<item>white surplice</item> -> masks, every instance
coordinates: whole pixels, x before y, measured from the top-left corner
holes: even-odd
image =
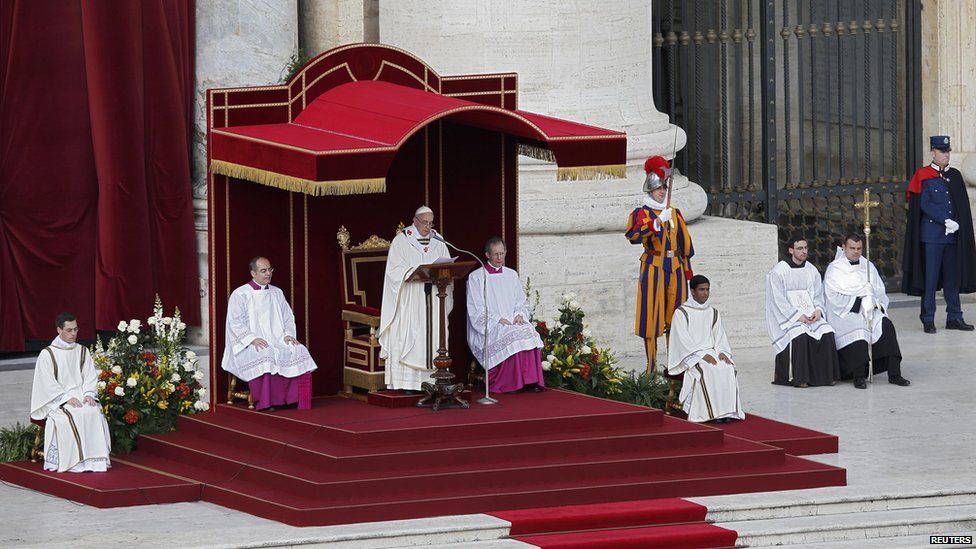
[[[221,367],[243,381],[247,382],[268,373],[288,378],[294,378],[318,368],[304,345],[285,343],[285,335],[298,339],[294,314],[283,293],[279,288],[269,285],[256,289],[249,283],[236,288],[229,298],[225,332],[225,347]],[[250,344],[257,338],[264,339],[269,345],[261,350]]]
[[[882,334],[882,321],[887,315],[889,300],[885,290],[883,281],[873,263],[862,257],[857,265],[853,265],[839,250],[836,259],[829,264],[824,277],[827,320],[835,331],[836,348],[839,350],[857,341],[866,341],[872,344],[878,341]],[[857,298],[863,298],[870,294],[878,306],[873,310],[869,319],[865,317],[863,304],[858,313],[850,312]],[[870,286],[868,282],[868,271],[870,267]]]
[[[38,355],[34,373],[31,400],[31,419],[45,420],[44,469],[61,472],[106,471],[110,466],[111,439],[107,422],[99,404],[92,406],[83,404],[85,396],[97,399],[97,375],[90,352],[83,346],[75,343],[66,343],[58,337]],[[82,403],[81,407],[75,407],[67,402],[73,398]]]
[[[534,326],[528,322],[529,316],[527,305],[527,297],[521,284],[517,272],[506,267],[502,267],[502,273],[487,273],[485,268],[478,269],[469,275],[467,283],[467,340],[472,354],[479,363],[485,362],[485,335],[486,319],[488,329],[487,364],[482,365],[487,369],[491,369],[518,352],[543,347],[542,340]],[[523,324],[514,324],[515,317],[520,315],[527,322]],[[513,323],[509,325],[501,324],[502,318]],[[487,292],[487,309],[483,298]]]
[[[420,390],[422,382],[432,382],[433,365],[432,360],[436,355],[440,334],[439,300],[436,287],[432,287],[429,302],[424,288],[425,282],[406,282],[418,266],[431,263],[440,258],[451,257],[445,244],[433,238],[426,244],[420,243],[418,230],[412,224],[395,237],[389,250],[385,271],[380,326],[377,335],[381,346],[380,357],[384,360],[385,382],[389,389]],[[449,286],[445,300],[446,314],[453,309],[453,288]],[[448,326],[444,325],[445,337],[448,337]]]
[[[798,336],[806,334],[818,341],[825,335],[834,331],[825,319],[826,310],[823,283],[818,269],[807,261],[803,267],[792,267],[785,261],[781,261],[767,274],[766,295],[766,315],[767,329],[776,353],[780,353],[789,346],[790,342]],[[809,315],[812,311],[801,311],[797,303],[807,303],[821,313],[821,319],[808,325],[800,321],[801,314]]]
[[[690,297],[684,304],[677,308],[673,316],[668,344],[668,373],[673,375],[684,374],[679,400],[690,421],[699,422],[725,418],[743,419],[745,415],[742,409],[734,364],[729,364],[719,359],[720,353],[724,353],[731,362],[733,358],[729,343],[718,311],[707,304],[700,304]],[[703,359],[707,355],[715,359],[718,364],[712,365]]]

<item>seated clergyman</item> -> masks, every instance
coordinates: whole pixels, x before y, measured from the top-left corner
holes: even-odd
[[[789,245],[787,258],[776,265],[767,276],[766,295],[766,314],[767,328],[776,354],[773,383],[798,387],[833,385],[840,375],[833,330],[823,317],[826,308],[821,274],[815,266],[808,262],[808,241],[801,237],[792,240]]]
[[[39,354],[35,367],[31,399],[31,419],[45,420],[44,469],[59,472],[106,471],[110,466],[111,440],[108,425],[97,397],[97,375],[90,352],[76,341],[78,334],[78,322],[71,313],[61,313],[56,320],[58,337]]]
[[[842,379],[854,379],[854,388],[867,389],[866,379],[870,362],[874,373],[888,372],[888,381],[899,386],[907,386],[911,383],[901,375],[901,354],[894,326],[887,316],[888,300],[883,281],[873,263],[862,257],[863,244],[860,235],[852,234],[845,238],[843,248],[839,249],[834,260],[828,265],[824,280],[828,321],[834,330]]]
[[[311,372],[318,369],[306,347],[298,341],[294,314],[281,289],[270,284],[274,269],[266,257],[254,257],[249,264],[252,280],[234,290],[228,301],[225,336],[225,347],[221,367],[247,383],[257,409],[273,411],[275,406],[297,404],[300,409],[311,408]]]
[[[517,272],[504,266],[507,251],[504,241],[498,237],[493,237],[486,242],[485,253],[488,260],[483,269],[476,270],[469,275],[467,285],[467,310],[468,316],[467,337],[470,349],[475,358],[488,372],[489,387],[491,392],[512,392],[524,389],[535,391],[543,390],[544,382],[541,360],[542,341],[534,326],[528,322],[529,316],[526,296]]]
[[[705,304],[710,294],[710,284],[708,278],[696,274],[690,281],[691,294],[688,300],[676,309],[672,320],[668,346],[668,373],[672,375],[684,374],[679,400],[690,421],[696,422],[713,421],[722,422],[745,418],[740,401],[735,368],[729,343],[718,310]]]

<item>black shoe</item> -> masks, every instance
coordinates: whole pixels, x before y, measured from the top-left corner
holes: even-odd
[[[867,386],[865,378],[855,378],[854,381],[854,387],[858,389],[867,389]]]
[[[957,320],[947,320],[945,328],[951,330],[972,331],[974,330],[974,326],[966,323],[963,319]]]
[[[889,383],[895,384],[899,386],[910,386],[910,381],[903,377],[899,375],[900,376],[894,376],[888,378]]]
[[[925,333],[929,334],[933,334],[937,332],[937,330],[934,324],[934,322],[923,322],[923,328]]]

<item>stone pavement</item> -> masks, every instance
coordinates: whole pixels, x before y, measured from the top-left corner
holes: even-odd
[[[732,340],[737,362],[745,411],[840,435],[840,453],[812,458],[848,469],[848,486],[812,490],[695,498],[715,510],[717,521],[741,520],[744,509],[766,507],[789,509],[803,503],[855,501],[837,510],[850,516],[892,498],[908,494],[941,495],[976,494],[976,430],[970,416],[976,384],[971,365],[976,362],[976,333],[946,332],[930,335],[921,332],[916,307],[910,302],[892,311],[904,357],[903,372],[913,383],[907,389],[888,384],[883,374],[866,390],[855,390],[849,382],[832,387],[801,389],[771,385],[772,357],[769,347],[739,349]],[[100,510],[7,485],[0,485],[0,546],[64,546],[83,547],[103,545],[106,540],[143,546],[230,547],[282,545],[346,541],[350,546],[377,546],[381,542],[350,539],[379,532],[387,535],[383,546],[489,540],[498,535],[498,521],[477,515],[371,525],[316,528],[294,528],[202,502]],[[0,425],[26,420],[32,371],[0,369]],[[976,321],[976,304],[964,303],[967,320]],[[405,536],[391,541],[389,534]]]

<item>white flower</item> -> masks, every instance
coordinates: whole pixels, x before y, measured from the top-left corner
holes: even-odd
[[[549,354],[546,358],[550,363],[556,361],[557,357],[553,354]]]
[[[128,327],[128,331],[134,334],[139,333],[141,326],[141,321],[137,319],[134,319],[129,321]]]
[[[135,378],[131,377],[129,377],[126,381],[126,385],[131,388],[136,386],[138,382]]]
[[[156,324],[156,317],[150,317],[147,321],[150,326],[151,324],[151,326]]]
[[[166,325],[168,325],[172,324],[173,320],[171,317],[165,317],[162,319],[162,323]]]
[[[580,305],[579,302],[575,300],[571,300],[568,304],[570,308],[577,309],[581,306]]]
[[[127,331],[128,327],[127,323],[124,321],[120,321],[120,322],[117,328],[119,332],[120,331],[123,332]]]
[[[588,346],[584,345],[580,350],[582,354],[586,355],[591,353],[592,351],[592,349]]]
[[[163,386],[166,390],[166,391],[171,393],[175,391],[175,385],[172,384],[174,383],[168,382]]]
[[[121,386],[117,386],[114,391],[115,396],[122,396],[126,395],[124,390]]]
[[[114,366],[112,366],[111,370],[113,374],[120,374],[122,373],[122,369],[120,366],[116,365]]]
[[[541,366],[544,371],[549,371],[551,368],[551,362],[547,361],[541,361]]]
[[[584,338],[589,338],[592,336],[592,332],[588,329],[590,328],[584,328],[582,331],[582,336],[583,334]]]
[[[174,383],[176,383],[180,382],[181,378],[179,374],[177,373],[173,373],[171,377],[171,381]]]
[[[205,399],[205,398],[207,394],[207,389],[202,387],[196,390],[199,399],[201,400]]]
[[[193,362],[187,362],[183,363],[183,367],[184,371],[190,372],[195,370],[195,361]]]
[[[201,381],[204,377],[204,373],[201,371],[195,371],[193,374],[193,378],[198,381]]]
[[[209,410],[209,403],[206,402],[201,400],[197,400],[199,401],[194,402],[193,407],[197,410],[201,411],[205,411]]]
[[[130,335],[127,339],[128,343],[132,345],[135,345],[138,341],[138,339],[136,335]]]
[[[187,351],[185,354],[185,358],[190,361],[194,360],[197,356],[197,354],[193,351]]]
[[[182,322],[180,322],[177,324],[177,328],[180,330],[185,330],[186,326],[186,324]]]
[[[98,389],[100,390],[104,390],[106,386],[106,382],[102,381],[99,381],[97,384]]]

